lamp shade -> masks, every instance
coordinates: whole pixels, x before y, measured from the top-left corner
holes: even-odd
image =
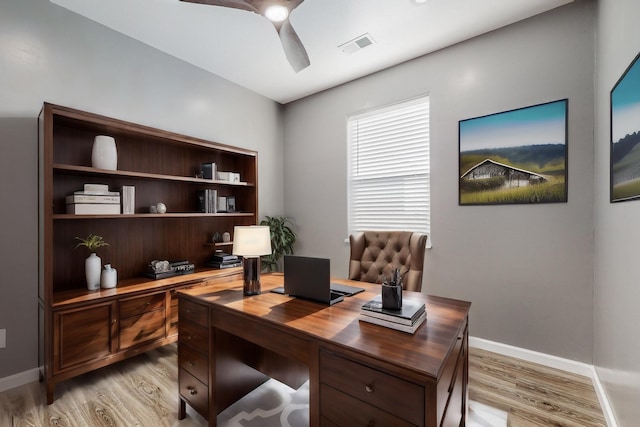
[[[235,226],[234,229],[233,246],[232,253],[235,255],[240,255],[244,257],[256,257],[264,255],[268,255],[272,253],[271,249],[270,230],[269,226]]]

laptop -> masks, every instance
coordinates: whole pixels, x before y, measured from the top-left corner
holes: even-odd
[[[343,300],[345,296],[350,296],[365,290],[362,288],[330,282],[330,259],[286,255],[284,258],[284,288],[275,289],[274,292],[287,294],[294,297],[311,300],[329,305],[332,305]]]

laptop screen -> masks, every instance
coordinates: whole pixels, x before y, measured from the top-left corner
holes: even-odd
[[[286,255],[284,258],[284,292],[292,296],[312,300],[329,304],[333,303],[331,296],[330,281],[330,259]]]

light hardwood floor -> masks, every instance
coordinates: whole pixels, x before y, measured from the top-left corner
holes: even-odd
[[[578,427],[606,426],[602,410],[590,378],[478,349],[470,348],[469,398],[472,400],[505,412],[508,426],[574,426]]]
[[[176,346],[171,345],[60,384],[56,389],[55,402],[47,407],[43,387],[40,383],[33,383],[0,393],[0,426],[61,426],[115,426],[184,427],[205,426],[207,422],[188,408],[187,419],[177,421],[178,399]],[[532,426],[606,426],[597,398],[590,379],[477,349],[470,348],[470,375],[469,394],[472,401],[468,425],[473,427]],[[285,421],[264,410],[250,412],[256,403],[249,402],[244,407],[235,405],[219,417],[219,424],[225,427],[281,425],[304,425],[305,419],[292,417]],[[283,400],[290,405],[293,398],[274,397],[272,388],[256,398],[270,398],[272,408],[282,408]],[[304,408],[298,400],[295,406]]]

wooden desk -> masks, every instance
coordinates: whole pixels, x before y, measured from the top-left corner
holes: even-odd
[[[413,335],[358,321],[360,307],[379,293],[381,287],[361,282],[337,281],[364,287],[365,291],[330,307],[269,292],[273,287],[282,286],[283,276],[276,274],[261,276],[263,294],[243,298],[241,281],[204,287],[179,292],[179,355],[180,419],[185,418],[185,403],[189,404],[215,426],[217,414],[268,378],[263,373],[297,388],[309,377],[310,397],[310,426],[344,426],[367,425],[464,426],[466,421],[468,370],[468,313],[471,303],[405,291],[404,298],[421,299],[426,303],[427,321]]]

